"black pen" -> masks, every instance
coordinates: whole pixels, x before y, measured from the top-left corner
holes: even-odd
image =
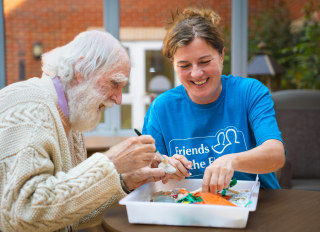
[[[139,130],[135,129],[134,128],[135,133],[139,136],[143,135],[142,134]]]
[[[168,163],[168,160],[160,154],[157,150],[157,148],[155,151],[156,155],[160,158],[161,162],[164,162],[165,164]],[[135,133],[139,136],[143,135],[142,134],[139,130],[135,129],[134,128]]]
[[[168,160],[161,155],[156,149],[155,151],[156,155],[159,157],[164,164],[169,164]],[[142,134],[139,130],[135,129],[134,128],[135,133],[139,136],[143,135]],[[187,168],[189,175],[190,176],[192,175],[190,171],[191,170]]]

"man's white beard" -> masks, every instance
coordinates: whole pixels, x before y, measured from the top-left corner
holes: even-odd
[[[69,109],[69,119],[72,129],[79,131],[88,131],[92,130],[97,127],[100,121],[102,110],[99,110],[99,106],[102,102],[107,107],[113,107],[113,101],[104,101],[105,97],[96,90],[93,81],[87,80],[82,83],[72,87],[68,86],[66,87],[67,97]]]

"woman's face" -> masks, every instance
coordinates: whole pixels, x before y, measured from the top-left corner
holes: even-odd
[[[221,77],[223,66],[224,54],[225,50],[223,50],[223,54],[219,54],[219,52],[210,45],[202,38],[195,38],[189,45],[178,48],[173,57],[173,64],[176,71],[181,82],[184,86],[191,100],[198,104],[206,104],[216,101],[222,91]]]

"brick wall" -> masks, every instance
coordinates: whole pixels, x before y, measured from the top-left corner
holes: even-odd
[[[120,4],[121,12],[120,18],[121,26],[136,27],[147,26],[155,26],[162,27],[166,24],[163,23],[170,18],[170,10],[174,11],[179,8],[180,9],[184,9],[185,7],[192,6],[199,7],[203,6],[210,7],[220,14],[223,19],[229,21],[231,10],[231,0],[222,1],[216,0],[174,0],[176,1],[170,0],[136,0],[138,1],[130,0],[120,0]]]
[[[7,82],[9,84],[19,80],[19,60],[25,60],[25,77],[41,76],[41,61],[33,58],[32,51],[33,43],[37,41],[42,43],[44,52],[58,46],[62,45],[71,40],[75,35],[93,25],[98,26],[102,26],[103,10],[102,5],[102,1],[88,0],[67,0],[63,1],[57,0],[25,0],[16,8],[5,13],[6,43]],[[13,0],[5,0],[4,5],[8,1],[15,1]]]
[[[89,28],[103,27],[103,0],[4,0],[6,40],[7,85],[19,80],[20,73],[22,70],[18,65],[24,62],[25,70],[24,77],[29,78],[35,76],[41,76],[41,62],[33,57],[32,51],[32,47],[35,42],[41,42],[43,46],[43,51],[48,51],[55,47],[60,46],[72,40],[76,34]],[[219,0],[120,0],[120,27],[164,27],[164,22],[170,18],[170,10],[182,9],[188,6],[202,6],[210,7],[216,11],[222,18],[222,25],[230,26],[231,16],[231,0],[227,0],[223,1]],[[249,16],[256,14],[270,6],[279,4],[280,0],[249,0]],[[308,0],[286,0],[294,18],[301,16],[301,8]]]

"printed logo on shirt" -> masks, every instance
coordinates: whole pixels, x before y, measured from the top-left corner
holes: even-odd
[[[196,137],[184,139],[174,139],[169,142],[170,156],[177,154],[184,155],[189,160],[193,163],[193,168],[191,169],[192,177],[198,177],[203,175],[205,168],[211,164],[215,159],[220,157],[223,155],[237,152],[246,151],[247,147],[244,136],[243,132],[238,130],[236,127],[230,126],[223,129],[220,129],[214,136]]]

